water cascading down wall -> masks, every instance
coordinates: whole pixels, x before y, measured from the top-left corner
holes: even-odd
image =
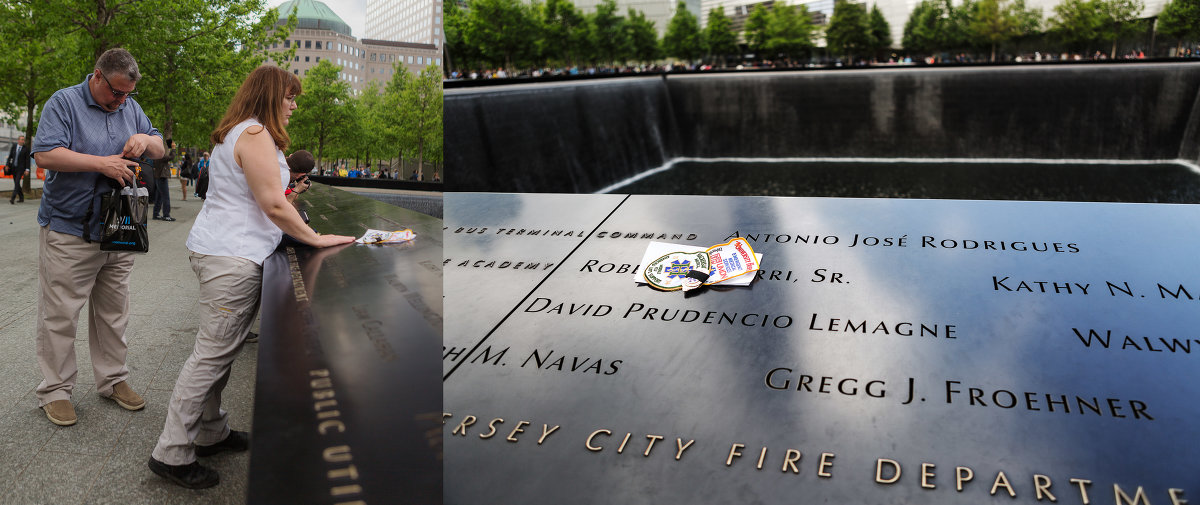
[[[448,89],[444,99],[447,181],[452,191],[549,192],[593,192],[679,158],[737,158],[1055,160],[1148,160],[1179,163],[1193,167],[1200,163],[1200,63],[1151,63],[1143,64],[1083,64],[949,68],[898,68],[787,72],[696,74]]]

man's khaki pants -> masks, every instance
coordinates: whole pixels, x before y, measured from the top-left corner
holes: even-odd
[[[220,408],[222,392],[229,378],[232,363],[245,340],[258,311],[262,279],[262,267],[249,260],[235,257],[210,256],[192,253],[189,261],[200,282],[199,303],[199,327],[193,352],[183,366],[174,388],[163,431],[151,455],[159,461],[171,465],[184,465],[195,461],[194,445],[212,445],[225,439],[229,434],[228,413]]]
[[[40,407],[53,401],[70,399],[77,376],[75,345],[79,314],[86,301],[89,309],[88,324],[89,350],[97,392],[106,397],[111,395],[115,384],[126,380],[129,374],[126,364],[127,345],[124,335],[127,323],[129,283],[135,254],[100,252],[98,242],[87,243],[83,238],[42,228],[40,232],[39,253],[39,272],[40,294],[38,306],[37,341],[37,355],[44,378],[36,390]]]

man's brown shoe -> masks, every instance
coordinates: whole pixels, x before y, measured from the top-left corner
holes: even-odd
[[[56,400],[47,404],[42,407],[48,419],[55,424],[61,426],[69,426],[77,423],[77,417],[73,407],[69,400]]]
[[[113,400],[123,408],[133,411],[142,409],[145,405],[144,399],[139,395],[124,381],[114,385],[112,394],[108,397]]]

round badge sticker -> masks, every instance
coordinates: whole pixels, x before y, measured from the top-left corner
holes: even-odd
[[[697,270],[705,272],[709,271],[709,258],[707,252],[701,251],[688,253],[682,252],[674,252],[666,254],[649,263],[643,273],[643,277],[649,285],[657,289],[669,291],[681,289],[690,271]]]

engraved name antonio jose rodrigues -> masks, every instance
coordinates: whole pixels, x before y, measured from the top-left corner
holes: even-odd
[[[885,379],[834,376],[803,373],[789,367],[775,367],[766,372],[763,380],[766,387],[771,390],[824,395],[875,399],[898,398],[902,406],[930,401],[965,407],[1104,417],[1149,421],[1155,420],[1146,401],[1116,398],[1090,393],[1076,393],[1025,391],[1015,389],[978,387],[959,380],[936,380],[928,392],[912,377],[901,380],[899,390],[891,388]]]

